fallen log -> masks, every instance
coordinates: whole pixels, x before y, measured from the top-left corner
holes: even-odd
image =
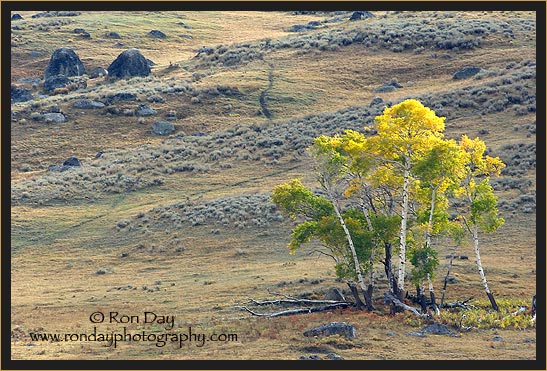
[[[300,299],[290,299],[272,300],[258,301],[249,297],[249,301],[258,306],[270,305],[291,304],[295,305],[308,304],[337,304],[342,303],[353,304],[348,302],[341,302],[333,300],[322,300]]]
[[[469,301],[473,299],[473,297],[471,297],[466,300],[458,302],[448,303],[444,303],[442,307],[445,308],[458,308],[469,309],[470,305],[472,307],[474,306],[467,304]]]
[[[326,306],[314,307],[302,308],[284,311],[271,313],[261,313],[255,312],[244,306],[235,306],[234,308],[242,309],[246,311],[255,316],[266,317],[274,317],[291,315],[298,314],[311,313],[330,310],[340,308],[344,308],[353,305],[352,303],[348,303],[344,302],[344,303],[331,304]]]

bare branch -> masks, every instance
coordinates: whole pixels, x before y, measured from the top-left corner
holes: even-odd
[[[337,304],[333,304],[325,306],[317,307],[303,308],[271,313],[258,313],[251,310],[244,306],[235,306],[234,308],[242,309],[248,312],[253,315],[263,317],[274,317],[290,315],[299,314],[318,312],[340,308],[344,308],[350,306],[350,303],[339,303]]]

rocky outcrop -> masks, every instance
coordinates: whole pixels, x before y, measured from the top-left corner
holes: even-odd
[[[131,48],[121,53],[112,63],[107,69],[110,77],[113,78],[127,78],[135,76],[148,76],[151,71],[148,63],[145,57],[136,48]]]
[[[461,69],[455,73],[454,72],[453,79],[457,80],[462,79],[466,79],[471,77],[475,75],[481,71],[481,67],[467,66]]]
[[[78,55],[70,48],[63,47],[54,51],[51,57],[50,62],[45,72],[45,80],[56,75],[62,75],[67,77],[74,76],[80,76],[86,74],[86,70]]]

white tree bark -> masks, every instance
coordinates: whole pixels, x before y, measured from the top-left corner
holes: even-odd
[[[399,257],[400,259],[398,273],[398,288],[401,295],[402,295],[404,288],[405,275],[406,255],[406,246],[407,224],[409,205],[410,166],[410,159],[407,155],[405,158],[404,178],[403,189],[403,201],[401,217],[400,240],[400,246]]]
[[[331,202],[334,208],[336,214],[338,218],[346,236],[353,258],[355,271],[357,276],[360,287],[364,292],[368,291],[366,289],[358,258],[351,236],[343,219],[339,210],[339,208],[335,200],[331,199]]]
[[[482,265],[479,248],[478,230],[478,226],[474,224],[473,228],[472,233],[474,243],[474,247],[476,259],[476,263],[478,267],[479,272],[483,286],[487,294],[491,294],[487,282]]]

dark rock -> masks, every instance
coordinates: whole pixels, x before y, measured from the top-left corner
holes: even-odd
[[[461,260],[467,260],[470,258],[466,255],[460,255],[459,258]]]
[[[30,51],[30,53],[29,53],[31,57],[36,58],[41,57],[42,55],[42,53],[35,51]],[[40,80],[39,78],[38,80]]]
[[[291,32],[301,32],[308,31],[312,29],[313,29],[313,27],[309,27],[306,25],[293,25],[286,31]]]
[[[113,78],[126,78],[134,76],[148,76],[151,71],[146,59],[136,48],[131,48],[121,53],[112,63],[108,68],[109,76]]]
[[[122,38],[121,37],[117,32],[111,31],[109,32],[107,32],[105,36],[109,38],[118,39]]]
[[[33,99],[33,96],[30,90],[20,87],[13,85],[11,85],[11,102],[14,103],[21,102],[25,102]]]
[[[322,360],[322,359],[319,355],[315,355],[305,356],[304,355],[299,358],[301,360]]]
[[[24,19],[23,18],[20,14],[16,13],[14,13],[11,17],[11,21],[20,20]]]
[[[192,28],[191,26],[186,24],[183,22],[178,22],[177,25],[181,26],[187,29],[191,29]]]
[[[49,65],[45,72],[45,78],[46,80],[51,77],[57,75],[63,75],[68,77],[73,76],[80,76],[85,74],[86,70],[83,64],[80,59],[77,55],[72,49],[68,48],[59,48],[53,52]]]
[[[326,356],[327,359],[334,360],[344,360],[344,358],[339,355],[335,353],[328,353]]]
[[[120,92],[122,93],[117,93],[108,97],[110,101],[111,100],[117,100],[134,101],[138,98],[137,97],[135,94],[126,92]]]
[[[465,66],[467,67],[464,67],[458,71],[453,75],[453,79],[466,79],[471,77],[475,75],[481,71],[481,68],[477,67],[469,66]]]
[[[371,12],[367,11],[356,11],[351,15],[350,20],[351,21],[361,20],[364,19],[369,18],[374,16]]]
[[[166,34],[161,31],[157,30],[153,30],[148,33],[149,36],[159,38],[166,38],[167,36]]]
[[[493,337],[492,341],[497,342],[503,342],[504,340],[502,336],[497,335]]]
[[[308,337],[321,336],[340,335],[350,339],[354,338],[356,335],[356,331],[355,327],[345,322],[333,322],[331,323],[315,327],[304,332],[304,336]]]
[[[44,112],[47,113],[61,113],[60,107],[56,104],[46,108],[48,109]]]
[[[99,151],[96,155],[95,157],[96,159],[102,157],[104,153],[103,151]]]
[[[317,21],[310,21],[309,23],[308,21],[307,27],[311,28],[315,28],[321,26],[321,22]]]
[[[61,123],[66,121],[66,117],[61,113],[45,113],[44,115],[43,113],[44,120],[47,122]]]
[[[78,34],[84,33],[86,31],[82,28],[75,28],[73,31],[73,33]]]
[[[339,288],[334,287],[328,289],[325,295],[325,299],[327,300],[342,301],[347,301]]]
[[[87,39],[91,38],[91,36],[89,32],[83,31],[85,32],[83,32],[80,34],[82,38]]]
[[[526,338],[522,341],[525,343],[536,343],[536,339],[534,338]]]
[[[153,124],[152,129],[152,133],[156,135],[168,135],[174,132],[174,126],[171,122],[165,121],[158,121]]]
[[[455,334],[445,325],[441,323],[434,323],[425,327],[420,331],[425,334],[444,335],[454,336]]]
[[[151,60],[147,58],[146,60],[148,64],[148,66],[152,67],[156,65],[156,63]]]
[[[202,54],[210,55],[214,53],[214,49],[211,47],[203,46],[197,50],[197,55],[195,56],[198,56]]]
[[[45,91],[48,92],[58,88],[62,88],[67,87],[70,82],[69,78],[67,76],[63,75],[57,75],[49,77],[45,80],[43,86]]]
[[[101,77],[106,76],[108,75],[108,71],[105,69],[101,67],[95,67],[91,72],[89,75],[89,78],[92,79]]]
[[[104,269],[98,269],[96,272],[97,275],[103,275],[107,273],[108,272]]]
[[[72,105],[76,108],[87,109],[92,109],[101,108],[105,107],[105,104],[101,102],[94,101],[92,100],[86,99],[77,102]]]
[[[380,92],[392,92],[396,90],[397,88],[394,86],[389,84],[385,84],[373,89],[373,92],[379,93]]]
[[[380,97],[375,97],[375,99],[374,97],[369,105],[369,107],[370,107],[383,103],[383,99]]]
[[[79,160],[75,157],[74,156],[64,161],[63,166],[68,166],[77,167],[81,166],[81,164]]]
[[[12,25],[11,30],[20,30],[24,29],[22,28],[17,25],[13,26]]]
[[[452,276],[448,276],[447,278],[447,282],[451,284],[455,284],[459,282],[459,281],[456,277]]]
[[[140,104],[138,108],[135,111],[135,115],[138,116],[146,117],[147,116],[152,116],[156,114],[158,112],[157,111],[151,108],[146,105],[142,104]]]

